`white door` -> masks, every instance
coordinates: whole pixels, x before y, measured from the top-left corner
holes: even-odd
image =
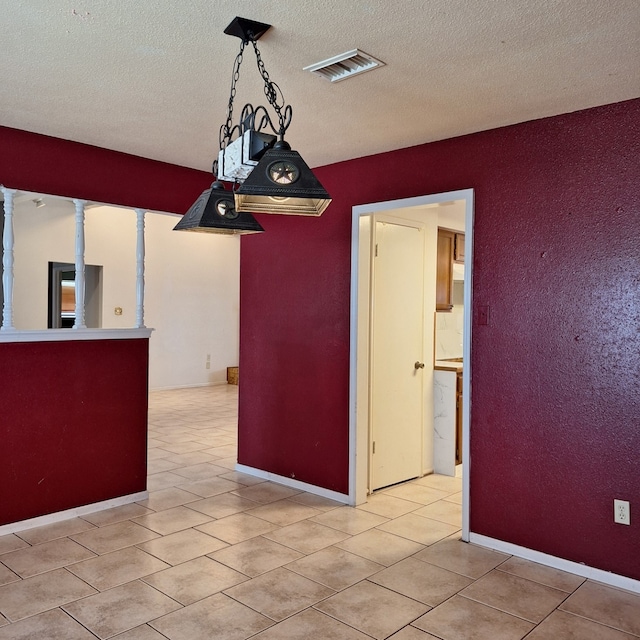
[[[371,444],[370,485],[373,490],[416,477],[421,474],[423,423],[423,371],[422,367],[424,322],[424,232],[422,228],[376,221],[373,264],[371,331]]]

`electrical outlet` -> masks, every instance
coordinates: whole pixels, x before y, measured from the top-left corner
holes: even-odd
[[[207,354],[206,362],[205,367],[208,371],[210,369],[211,363],[211,355],[209,354]]]
[[[630,505],[628,501],[614,499],[614,522],[621,524],[630,525]]]

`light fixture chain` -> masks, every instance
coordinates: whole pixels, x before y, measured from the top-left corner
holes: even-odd
[[[264,93],[269,103],[277,114],[279,123],[279,129],[278,133],[281,139],[282,139],[291,122],[292,114],[292,107],[289,105],[285,105],[284,97],[281,90],[278,85],[271,80],[263,62],[255,40],[251,40],[255,52],[258,69],[264,81]]]
[[[233,68],[231,88],[227,111],[227,116],[226,123],[221,127],[219,139],[219,145],[222,150],[230,143],[233,129],[233,110],[235,97],[237,92],[236,85],[239,79],[240,73],[240,69],[243,59],[243,53],[246,43],[243,39],[241,42],[240,50],[235,59]]]

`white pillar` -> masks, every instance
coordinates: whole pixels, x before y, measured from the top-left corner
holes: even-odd
[[[74,199],[75,211],[75,322],[73,326],[74,329],[82,329],[86,328],[85,319],[85,232],[84,228],[85,210],[86,201],[78,199]]]
[[[13,294],[14,272],[14,237],[13,220],[14,198],[16,190],[3,187],[0,187],[4,195],[4,219],[3,242],[3,302],[2,323],[0,330],[5,331],[15,331],[13,324]]]
[[[145,282],[144,278],[145,268],[145,210],[136,208],[137,224],[136,264],[136,328],[145,328],[144,321],[144,294]]]

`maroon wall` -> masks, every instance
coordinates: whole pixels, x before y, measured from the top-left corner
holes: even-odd
[[[259,216],[266,234],[243,238],[241,253],[241,317],[239,462],[344,493],[348,491],[348,386],[350,223],[353,205],[470,188],[475,190],[473,310],[484,304],[491,308],[488,327],[473,322],[471,445],[471,531],[640,580],[639,517],[629,527],[613,523],[613,498],[628,499],[640,509],[640,144],[640,100],[635,100],[323,167],[315,171],[335,200],[319,220]]]
[[[167,212],[185,213],[202,191],[210,185],[213,176],[208,173],[69,141],[0,126],[0,184],[7,187],[48,194],[80,198],[100,202]]]
[[[0,485],[0,525],[145,490],[146,483],[146,435],[148,340],[123,340],[118,341],[0,344],[0,465],[3,481]],[[212,179],[210,174],[82,144],[0,126],[0,183],[11,188],[183,214]]]
[[[241,245],[240,342],[240,388],[238,450],[240,463],[344,493],[348,492],[349,290],[350,214],[342,215],[338,206],[318,219],[289,216],[262,216],[261,221],[267,233],[243,237]]]
[[[148,339],[127,339],[118,340],[0,344],[0,464],[3,480],[0,484],[0,525],[19,521],[142,491],[146,488],[147,373],[148,361]]]
[[[471,531],[640,579],[637,524],[627,527],[611,522],[614,496],[640,505],[640,400],[638,391],[640,380],[640,253],[640,99],[324,167],[316,172],[335,200],[320,219],[259,216],[268,233],[242,239],[239,459],[242,463],[342,492],[348,489],[348,363],[351,206],[465,188],[475,188],[474,267],[474,307],[490,305],[491,324],[473,327]],[[104,150],[0,127],[0,183],[10,187],[167,211],[183,212],[211,179],[208,174]],[[45,344],[31,346],[43,370],[55,372],[58,359]],[[13,389],[21,394],[41,378],[27,367]],[[6,379],[4,351],[0,351],[2,382]],[[0,393],[3,413],[12,396]],[[93,397],[81,387],[78,397]]]

